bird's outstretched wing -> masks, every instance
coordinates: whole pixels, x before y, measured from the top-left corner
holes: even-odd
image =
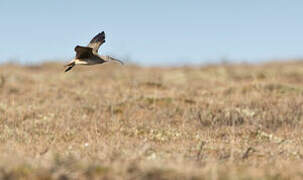
[[[82,46],[77,45],[79,46],[76,46],[74,50],[76,51],[76,58],[79,59],[84,58],[88,58],[92,56],[93,55],[92,50],[94,50],[90,47],[86,47]]]
[[[98,34],[92,39],[88,45],[88,47],[92,48],[94,53],[98,53],[98,50],[100,46],[104,43],[105,43],[105,34],[103,30],[102,32]]]

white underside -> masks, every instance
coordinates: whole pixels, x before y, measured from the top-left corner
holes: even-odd
[[[75,62],[76,65],[92,65],[97,64],[99,63],[95,60],[91,59],[80,59],[82,60],[76,59]]]

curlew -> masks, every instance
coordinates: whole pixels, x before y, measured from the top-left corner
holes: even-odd
[[[104,43],[105,43],[105,34],[103,30],[102,32],[98,34],[91,40],[87,46],[81,46],[77,45],[74,50],[75,50],[76,54],[75,58],[66,65],[64,66],[68,67],[65,69],[65,72],[67,72],[72,69],[75,65],[91,65],[100,64],[111,61],[115,61],[120,63],[123,64],[123,62],[109,56],[102,56],[98,54],[98,50],[100,46]]]

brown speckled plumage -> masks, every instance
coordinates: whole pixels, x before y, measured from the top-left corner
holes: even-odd
[[[90,42],[87,46],[81,46],[77,45],[74,50],[75,50],[76,54],[75,58],[65,66],[68,67],[65,69],[65,73],[66,72],[70,70],[76,65],[90,65],[101,64],[105,62],[111,61],[115,61],[120,63],[123,64],[123,62],[109,56],[102,56],[98,54],[98,51],[100,47],[104,42],[105,44],[105,34],[103,30],[102,32],[96,35]]]

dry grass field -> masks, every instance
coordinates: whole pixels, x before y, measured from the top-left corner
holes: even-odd
[[[252,179],[303,179],[303,152],[302,148],[303,138],[303,61],[293,61],[291,62],[274,62],[255,65],[241,64],[208,65],[199,67],[140,67],[133,65],[121,66],[115,63],[89,67],[77,67],[65,74],[61,63],[47,63],[35,66],[25,66],[10,64],[0,64],[0,179],[62,179],[130,179],[162,180],[171,179],[211,180]]]

